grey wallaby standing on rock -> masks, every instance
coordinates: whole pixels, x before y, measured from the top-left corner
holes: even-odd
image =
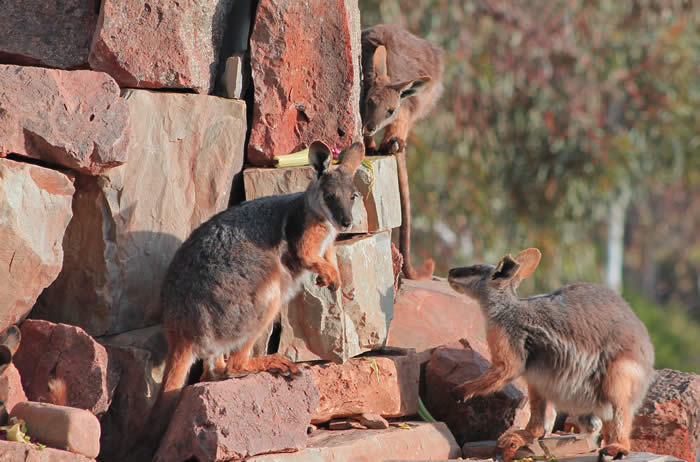
[[[474,298],[479,304],[487,321],[487,339],[492,358],[492,365],[481,377],[463,384],[454,390],[456,397],[464,399],[497,391],[518,377],[523,376],[528,386],[531,417],[525,429],[506,433],[499,439],[498,446],[511,457],[518,448],[545,434],[544,421],[546,405],[549,400],[557,410],[580,416],[579,421],[591,432],[602,430],[605,445],[599,453],[617,458],[629,453],[633,418],[646,394],[654,376],[654,350],[646,328],[623,299],[609,288],[589,283],[571,284],[549,293],[520,299],[515,291],[521,281],[532,274],[540,261],[541,252],[531,247],[513,258],[508,254],[495,266],[483,264],[449,270],[448,280],[453,289]]]
[[[330,169],[332,155],[326,146],[313,143],[309,150],[309,160],[318,175],[305,192],[261,198],[243,203],[216,215],[196,229],[177,251],[168,269],[161,289],[162,323],[168,345],[166,366],[159,396],[145,429],[146,435],[133,452],[132,460],[147,458],[153,454],[165,430],[183,389],[192,363],[198,358],[205,359],[205,370],[201,380],[231,377],[264,370],[288,375],[299,373],[295,364],[278,354],[254,358],[250,357],[252,346],[275,318],[281,307],[300,291],[302,277],[309,271],[317,274],[316,283],[335,292],[341,285],[335,256],[334,241],[338,232],[348,229],[352,224],[351,206],[358,196],[353,181],[355,171],[364,159],[363,143],[355,143],[346,152],[337,168]],[[224,365],[222,354],[229,354]]]
[[[402,214],[399,242],[400,251],[404,259],[404,275],[410,279],[430,279],[434,269],[434,261],[428,259],[420,269],[413,269],[410,258],[410,200],[405,155],[406,138],[414,123],[427,114],[442,93],[443,51],[437,46],[410,33],[397,25],[377,25],[362,31],[362,57],[363,79],[362,113],[364,142],[368,153],[396,154],[398,169]],[[380,129],[384,129],[383,138],[378,151],[373,137]]]

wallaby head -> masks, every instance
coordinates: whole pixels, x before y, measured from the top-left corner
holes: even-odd
[[[392,83],[387,72],[387,52],[385,46],[379,46],[374,50],[372,81],[367,87],[363,108],[363,136],[371,136],[395,120],[397,116],[402,100],[415,95],[422,91],[431,78],[427,76],[420,77],[416,79],[397,83]]]
[[[322,143],[314,142],[309,149],[309,159],[318,176],[317,181],[311,184],[307,193],[307,203],[316,214],[330,221],[339,230],[347,230],[352,224],[352,208],[354,203],[359,196],[354,184],[353,178],[356,170],[364,159],[364,146],[361,142],[355,143],[348,148],[337,168],[330,169],[332,157],[331,151]]]
[[[485,264],[480,264],[466,267],[454,268],[449,271],[448,280],[452,288],[457,291],[478,300],[486,299],[495,292],[512,295],[522,280],[532,275],[541,258],[541,252],[535,248],[530,248],[521,252],[514,258],[509,254],[503,257],[496,266]]]

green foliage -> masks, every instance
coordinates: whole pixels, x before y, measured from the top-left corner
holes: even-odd
[[[669,368],[696,373],[700,373],[700,323],[691,319],[685,310],[676,305],[662,306],[645,297],[640,293],[627,287],[623,295],[646,326],[655,347],[656,360],[655,368]]]
[[[700,128],[697,115],[700,111],[700,10],[691,3],[678,0],[602,1],[537,0],[531,1],[469,0],[454,2],[439,0],[360,0],[363,24],[396,23],[446,49],[445,92],[430,116],[417,124],[409,137],[407,158],[414,218],[414,250],[418,257],[433,256],[438,263],[437,272],[444,274],[449,267],[477,261],[494,262],[504,254],[536,245],[544,252],[540,270],[535,273],[535,287],[549,289],[573,280],[600,280],[609,205],[623,192],[632,194],[634,207],[644,207],[653,195],[664,194],[669,185],[686,190],[700,184]],[[645,231],[648,240],[675,241],[671,249],[654,258],[684,257],[690,266],[700,265],[700,236],[687,232],[681,240]],[[660,221],[674,231],[687,209],[664,208],[650,222],[652,227]],[[685,252],[678,252],[682,241]]]

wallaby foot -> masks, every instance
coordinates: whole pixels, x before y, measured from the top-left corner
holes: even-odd
[[[283,376],[298,375],[300,371],[295,364],[286,358],[278,354],[274,354],[261,357],[251,358],[241,364],[230,360],[227,365],[226,372],[229,377],[240,377],[254,372],[265,371]]]
[[[316,280],[316,284],[320,287],[328,286],[329,290],[335,292],[340,286],[340,278],[338,272],[333,267],[329,265],[324,272],[322,270],[322,274],[318,274]]]
[[[379,151],[381,154],[390,155],[395,154],[401,152],[405,150],[406,146],[405,140],[395,136],[389,139],[381,144]]]
[[[536,438],[533,434],[526,430],[514,430],[504,433],[497,441],[497,446],[501,453],[505,462],[509,462],[512,460],[519,448],[526,446],[535,440]]]
[[[221,380],[226,378],[226,358],[224,354],[222,354],[214,358],[205,358],[203,371],[199,380],[201,382]]]
[[[618,460],[629,454],[629,449],[625,447],[620,444],[609,444],[602,448],[599,452],[600,460],[605,460],[611,458],[614,460]]]

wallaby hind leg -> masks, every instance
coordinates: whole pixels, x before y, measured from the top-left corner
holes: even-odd
[[[234,377],[244,375],[250,373],[264,370],[279,373],[283,375],[298,374],[299,370],[294,363],[278,354],[271,355],[255,358],[250,358],[251,351],[258,337],[264,332],[266,332],[269,325],[275,318],[279,311],[281,302],[279,291],[271,291],[266,294],[266,289],[262,291],[263,296],[257,301],[261,303],[267,303],[268,309],[264,319],[259,325],[259,330],[247,340],[247,342],[238,350],[230,353],[226,367],[226,372],[229,377]]]
[[[600,450],[601,455],[607,455],[617,459],[629,453],[630,447],[630,436],[635,411],[644,379],[642,370],[636,362],[623,357],[615,360],[610,364],[607,375],[603,383],[603,391],[612,406],[613,415],[612,421],[604,423],[605,446]]]
[[[546,407],[547,403],[544,397],[535,389],[528,384],[528,396],[531,415],[525,430],[520,430],[508,431],[499,437],[497,445],[505,459],[512,458],[520,447],[527,445],[536,439],[545,435],[545,421]]]

